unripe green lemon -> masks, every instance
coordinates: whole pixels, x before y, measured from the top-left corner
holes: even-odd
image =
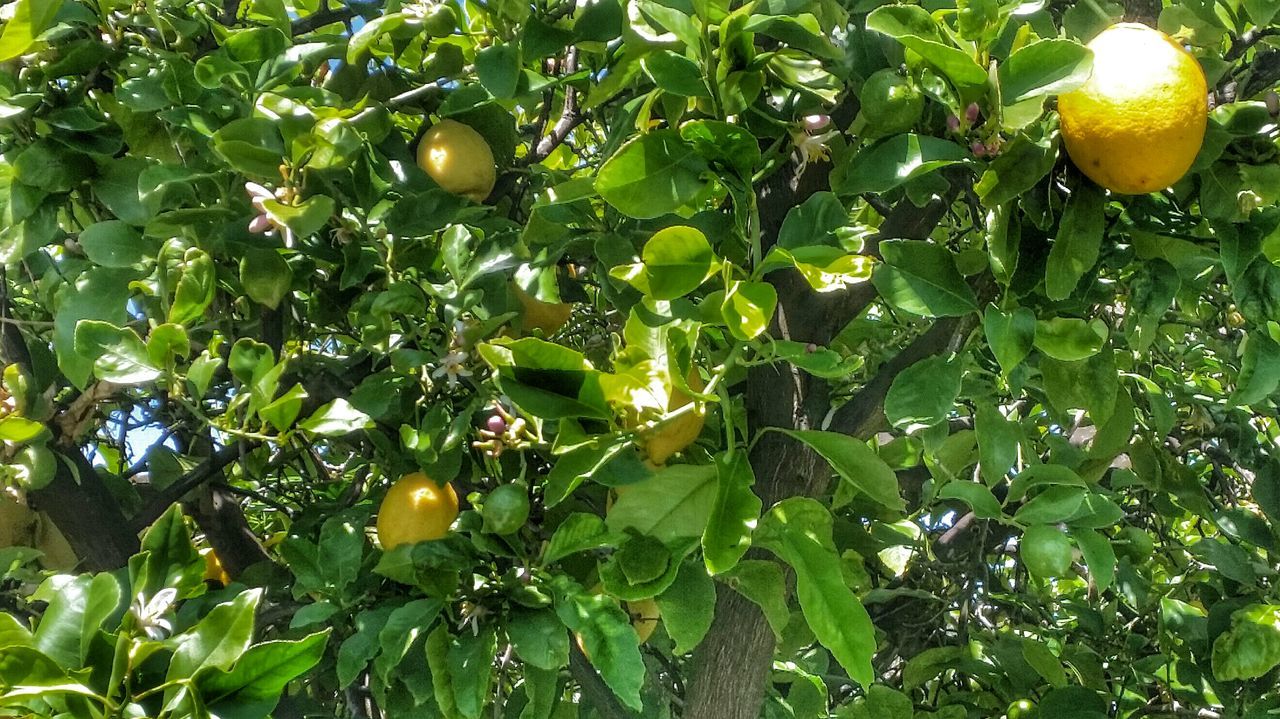
[[[530,504],[526,488],[522,485],[513,483],[502,485],[490,492],[482,507],[483,527],[485,532],[502,535],[514,533],[524,526],[528,519],[530,511]]]
[[[866,133],[870,136],[884,136],[910,131],[920,121],[924,107],[924,98],[908,79],[891,69],[884,69],[874,73],[866,80],[859,95],[862,117],[866,123]]]
[[[444,37],[452,34],[458,27],[458,14],[451,4],[445,3],[439,3],[429,9],[423,19],[423,29],[426,34],[433,37]]]
[[[1065,576],[1070,572],[1073,555],[1072,545],[1067,535],[1054,526],[1048,525],[1035,525],[1025,530],[1020,545],[1020,555],[1024,564],[1032,575],[1041,578],[1048,578]]]
[[[1020,699],[1010,704],[1006,712],[1007,719],[1033,719],[1039,714],[1036,705],[1028,699]]]

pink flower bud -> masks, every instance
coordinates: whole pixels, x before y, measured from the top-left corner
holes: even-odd
[[[814,353],[819,349],[817,344],[812,342],[807,344],[805,349],[807,353]]]
[[[978,120],[980,112],[980,108],[977,103],[972,103],[966,108],[965,115],[967,122],[971,124]]]
[[[494,434],[503,434],[507,428],[506,420],[499,414],[494,414],[489,416],[486,421],[486,429]]]
[[[1264,97],[1264,101],[1268,111],[1273,117],[1279,115],[1280,115],[1280,96],[1274,91],[1269,91]]]
[[[830,124],[830,116],[826,114],[813,114],[805,117],[803,121],[806,132],[812,134],[820,132]]]
[[[970,148],[972,153],[977,157],[981,158],[987,156],[987,147],[981,140],[974,140],[971,144]]]
[[[256,234],[263,234],[270,230],[272,226],[271,222],[268,216],[264,214],[259,214],[252,219],[248,226],[249,232]]]
[[[946,121],[947,129],[951,132],[958,132],[960,129],[960,119],[955,115],[948,115]]]

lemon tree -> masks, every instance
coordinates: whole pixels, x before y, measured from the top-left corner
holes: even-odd
[[[40,717],[212,717],[838,719],[1265,717],[1280,709],[1278,391],[1280,387],[1280,5],[1268,0],[851,2],[816,0],[10,0],[0,2],[0,708],[0,714]]]

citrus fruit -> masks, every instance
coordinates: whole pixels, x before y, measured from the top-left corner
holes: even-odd
[[[1035,704],[1029,700],[1025,699],[1020,699],[1010,704],[1006,712],[1007,719],[1033,719],[1037,714],[1037,709]]]
[[[442,37],[452,34],[458,26],[458,17],[456,12],[450,4],[440,3],[431,7],[423,17],[423,29],[426,34],[432,37]]]
[[[1082,87],[1061,95],[1058,101],[1062,135],[1069,156],[1084,174],[1104,188],[1123,194],[1141,194],[1161,190],[1179,180],[1191,166],[1203,142],[1208,114],[1206,77],[1196,59],[1165,34],[1140,24],[1122,23],[1109,27],[1087,44],[1094,54],[1092,74]]]
[[[424,135],[417,148],[417,163],[441,188],[453,194],[466,197],[476,202],[482,202],[491,192],[496,181],[495,161],[490,147],[481,135],[470,127],[456,121],[445,119],[432,126]]]
[[[485,532],[501,535],[511,534],[524,526],[529,517],[530,507],[527,490],[523,485],[513,483],[499,486],[488,495],[482,506],[483,528]]]
[[[1073,555],[1073,550],[1069,538],[1056,527],[1048,525],[1036,525],[1030,527],[1024,532],[1020,545],[1020,555],[1023,563],[1033,576],[1041,578],[1048,578],[1064,576],[1070,572]]]
[[[624,606],[631,618],[631,623],[637,634],[641,644],[645,643],[651,636],[656,629],[660,618],[659,608],[653,597],[641,600],[626,602]]]
[[[204,581],[217,582],[224,586],[231,584],[231,578],[221,563],[219,558],[214,550],[210,548],[200,551],[205,563],[205,570],[203,576]]]
[[[647,461],[656,466],[662,466],[673,456],[691,445],[700,435],[705,423],[705,408],[697,407],[670,420],[661,423],[643,433],[639,439],[639,443],[646,455]],[[677,388],[673,388],[667,403],[666,411],[670,413],[692,403],[692,399],[689,395]],[[696,368],[692,368],[687,378],[688,386],[696,391],[701,391],[705,386]]]
[[[865,82],[859,95],[862,117],[866,122],[867,134],[874,136],[883,136],[909,131],[919,122],[924,108],[924,98],[906,78],[892,69],[882,69],[872,74]]]
[[[406,475],[393,484],[382,501],[377,515],[376,528],[378,539],[385,552],[400,546],[438,539],[446,536],[459,510],[457,493],[448,482],[440,486],[421,472]]]
[[[520,319],[523,332],[528,333],[535,329],[541,330],[546,337],[552,335],[566,324],[572,312],[572,307],[567,303],[554,303],[541,301],[517,285],[513,285],[514,293],[522,308]]]

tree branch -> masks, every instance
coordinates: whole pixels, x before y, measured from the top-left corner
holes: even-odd
[[[367,0],[362,2],[357,0],[350,0],[345,6],[329,9],[321,10],[293,21],[291,28],[291,33],[294,37],[313,31],[330,24],[345,22],[359,16],[367,18],[381,9],[383,5],[383,0]]]
[[[130,524],[134,531],[141,531],[155,521],[173,504],[181,500],[190,492],[221,473],[228,466],[241,456],[241,452],[254,448],[259,443],[245,441],[227,445],[214,453],[202,463],[159,493],[132,520]]]
[[[539,162],[547,157],[560,145],[564,143],[570,133],[587,118],[578,110],[578,89],[570,85],[566,85],[563,107],[560,117],[547,135],[540,138],[535,146],[523,160],[523,164],[527,165]],[[568,49],[562,68],[562,75],[569,76],[576,72],[578,67],[578,48],[574,46]]]

